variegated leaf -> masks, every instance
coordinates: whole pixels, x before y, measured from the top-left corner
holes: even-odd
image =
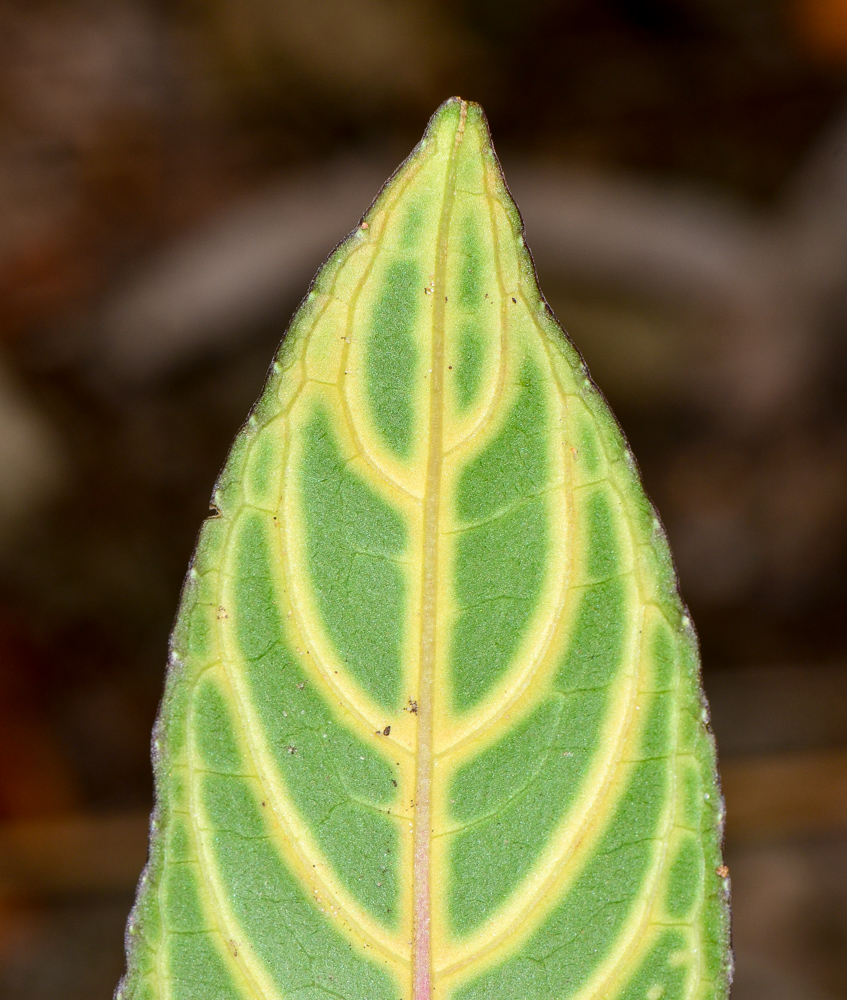
[[[540,295],[517,211],[506,189],[480,107],[455,99],[439,108],[419,146],[383,190],[361,225],[325,263],[287,334],[262,397],[236,442],[215,493],[215,514],[203,525],[174,636],[167,690],[155,738],[157,793],[150,860],[128,930],[129,971],[117,994],[126,1000],[600,1000],[674,1000],[724,997],[729,976],[725,875],[719,852],[721,805],[699,680],[695,637],[679,600],[666,541],[614,419]]]

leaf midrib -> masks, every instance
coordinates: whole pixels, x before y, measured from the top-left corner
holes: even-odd
[[[431,1000],[433,963],[431,928],[432,908],[431,885],[433,731],[434,710],[433,701],[436,657],[437,591],[439,550],[438,546],[443,450],[444,344],[445,340],[446,286],[448,237],[456,185],[456,163],[463,138],[467,112],[467,102],[461,101],[459,121],[447,168],[442,208],[437,235],[431,349],[428,452],[424,493],[420,655],[418,680],[414,824],[413,829],[413,1000]]]

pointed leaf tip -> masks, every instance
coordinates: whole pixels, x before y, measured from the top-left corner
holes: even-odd
[[[479,105],[452,97],[433,116],[421,143],[385,187],[359,230],[327,260],[291,325],[256,409],[232,448],[185,582],[156,739],[157,806],[149,861],[130,923],[123,1000],[284,1000],[329,995],[350,1000],[723,1000],[728,990],[727,900],[720,848],[722,807],[700,688],[696,642],[677,593],[665,540],[614,419],[540,295],[515,204],[507,191]]]

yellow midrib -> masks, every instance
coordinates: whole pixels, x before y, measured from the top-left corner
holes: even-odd
[[[433,707],[436,648],[438,545],[443,449],[444,338],[446,306],[447,243],[455,189],[456,160],[463,137],[468,105],[462,101],[459,121],[447,168],[444,197],[438,231],[435,269],[430,384],[429,443],[423,508],[423,546],[420,659],[419,664],[413,848],[413,1000],[432,1000],[431,876],[432,811]]]

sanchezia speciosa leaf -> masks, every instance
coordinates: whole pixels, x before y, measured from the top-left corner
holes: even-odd
[[[117,994],[125,1000],[675,1000],[725,997],[729,976],[725,872],[720,859],[721,802],[699,680],[695,637],[679,600],[668,547],[617,425],[538,290],[518,213],[505,186],[480,107],[455,99],[439,108],[419,146],[382,191],[361,225],[326,262],[291,325],[259,403],[239,436],[214,494],[215,514],[203,526],[174,633],[168,685],[155,738],[157,797],[150,857],[128,931],[129,970]]]

